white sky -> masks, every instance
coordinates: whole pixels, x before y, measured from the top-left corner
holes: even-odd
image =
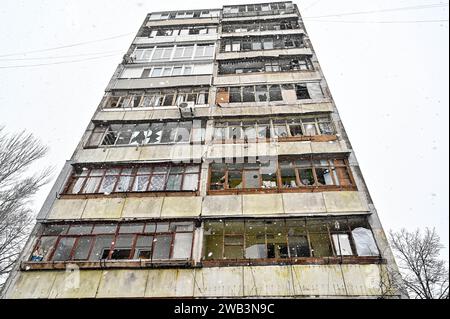
[[[444,254],[448,258],[448,230],[449,224],[448,181],[449,171],[448,124],[448,22],[423,23],[411,22],[426,20],[448,20],[448,6],[411,10],[402,10],[310,19],[305,18],[334,14],[449,3],[437,0],[302,0],[297,1],[315,49],[385,229],[436,227],[446,247]],[[33,133],[50,147],[50,153],[39,165],[54,165],[55,177],[74,150],[97,106],[108,82],[148,12],[183,9],[219,8],[224,4],[258,3],[250,0],[225,2],[212,0],[180,1],[80,0],[76,1],[48,0],[35,1],[3,0],[0,10],[0,125],[6,125],[6,130],[11,132],[23,129]],[[8,55],[112,37],[116,38],[99,42],[23,55]],[[38,211],[55,180],[39,192],[34,203]],[[14,66],[73,61],[87,58],[91,59],[79,62],[20,68],[4,68]],[[408,21],[408,23],[390,23],[394,21]]]

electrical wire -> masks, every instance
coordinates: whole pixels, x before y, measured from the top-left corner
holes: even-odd
[[[449,5],[448,3],[439,3],[441,4],[436,4],[422,5],[403,7],[386,9],[373,10],[365,11],[350,12],[334,14],[324,15],[319,16],[303,17],[303,19],[323,18],[328,17],[337,17],[353,15],[368,14],[385,12],[400,11],[402,11],[424,9],[437,8],[450,6]]]
[[[391,24],[412,23],[436,23],[449,22],[449,20],[448,19],[440,20],[439,19],[433,20],[413,20],[405,21],[407,20],[401,21],[358,21],[338,20],[323,20],[319,19],[315,20],[316,19],[312,19],[308,21],[311,22],[322,22],[329,23],[327,22],[336,23],[362,23],[362,24],[366,23],[371,24],[369,23],[376,24]]]
[[[124,51],[122,50],[116,50],[112,51],[107,51],[91,53],[83,53],[72,55],[57,56],[37,57],[16,58],[0,58],[0,61],[18,61],[37,60],[58,59],[63,58],[67,58],[85,56],[91,56],[104,54],[113,53],[119,53]]]
[[[5,57],[17,55],[22,55],[32,53],[44,52],[61,49],[84,45],[86,44],[95,43],[111,40],[119,38],[128,36],[132,34],[136,34],[134,32],[113,36],[100,39],[81,42],[65,45],[54,47],[43,49],[33,50],[14,53],[4,54],[0,55],[0,57]]]
[[[316,1],[305,8],[304,7],[303,12],[305,12],[314,6],[318,4],[321,0],[316,0]]]
[[[35,67],[52,65],[61,64],[65,64],[79,62],[91,60],[100,59],[107,57],[117,56],[117,54],[110,54],[108,55],[101,56],[97,57],[94,57],[76,60],[66,61],[62,61],[50,63],[33,64],[25,65],[2,66],[0,66],[0,69],[7,69],[20,68]]]

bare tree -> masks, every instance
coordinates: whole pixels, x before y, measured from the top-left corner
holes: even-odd
[[[29,174],[30,167],[43,157],[47,152],[47,147],[43,146],[32,134],[23,131],[15,134],[8,134],[4,133],[4,127],[0,127],[0,293],[8,274],[16,261],[33,225],[33,210],[30,204],[33,196],[40,188],[49,181],[50,168],[44,169],[39,173],[33,174]]]
[[[390,231],[390,241],[402,275],[402,282],[410,297],[418,299],[449,299],[449,274],[445,261],[439,258],[441,250],[444,246],[440,243],[440,239],[434,228],[432,230],[426,227],[423,237],[419,229],[412,232],[403,229],[398,232]]]

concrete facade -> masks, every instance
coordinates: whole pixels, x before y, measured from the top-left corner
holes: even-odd
[[[399,292],[385,289],[385,279],[396,265],[352,148],[296,5],[289,1],[255,5],[225,6],[220,9],[152,13],[147,16],[122,62],[116,69],[102,99],[72,157],[65,165],[38,216],[37,223],[5,288],[5,298],[205,298],[216,297],[359,298],[402,297]],[[256,141],[243,136],[248,125],[261,134]],[[180,142],[180,131],[185,122],[193,122],[187,138]],[[228,140],[217,140],[221,123],[225,123]],[[105,238],[112,243],[95,255],[97,244]],[[252,223],[264,223],[264,230],[254,235]],[[263,165],[265,158],[275,158],[275,169]],[[141,226],[139,231],[121,232],[127,226]],[[115,232],[104,233],[95,229],[115,227]],[[193,70],[200,64],[209,66],[197,74]],[[85,233],[74,230],[84,226],[92,229]],[[52,227],[66,229],[56,234],[51,231]],[[189,113],[183,110],[183,103],[187,103]],[[248,68],[238,66],[248,60]],[[44,241],[53,242],[47,249]],[[162,246],[168,237],[170,245]],[[280,61],[292,58],[289,64]],[[250,68],[251,62],[260,68]],[[239,225],[229,230],[231,224]]]

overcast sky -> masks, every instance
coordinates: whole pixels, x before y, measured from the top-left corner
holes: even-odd
[[[448,2],[436,0],[304,0],[296,1],[305,20],[305,24],[358,159],[370,191],[385,229],[436,227],[446,247],[444,254],[448,258],[449,205],[448,200],[448,135],[448,49]],[[66,160],[70,158],[101,98],[108,82],[148,12],[183,9],[220,8],[223,4],[258,3],[250,0],[227,2],[212,0],[181,1],[119,0],[36,1],[2,0],[0,13],[0,125],[5,125],[7,131],[13,132],[25,129],[34,134],[50,147],[49,155],[40,165],[54,165],[56,176]],[[34,202],[36,210],[40,208],[53,182],[38,193]]]

